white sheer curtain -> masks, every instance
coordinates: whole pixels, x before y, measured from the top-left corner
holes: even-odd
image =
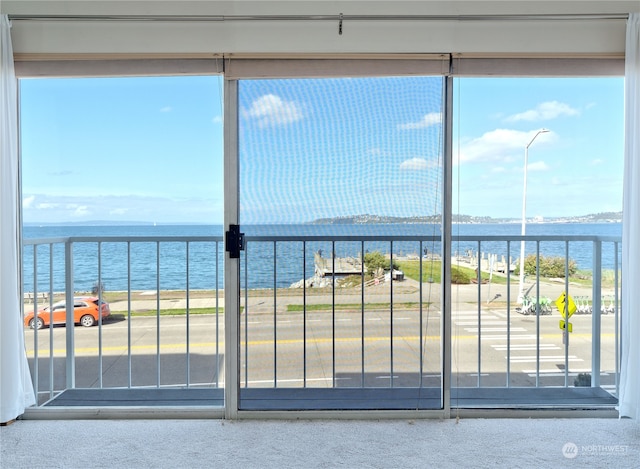
[[[625,153],[623,211],[623,251],[624,255],[622,275],[622,308],[621,335],[622,345],[619,416],[640,419],[640,301],[637,295],[637,287],[640,283],[640,218],[640,14],[635,13],[630,15],[627,28],[625,59]]]
[[[26,407],[35,404],[35,399],[24,344],[24,332],[20,312],[18,248],[18,145],[17,105],[17,83],[15,78],[9,21],[7,15],[0,15],[0,22],[0,422],[4,423],[14,419],[23,413]]]

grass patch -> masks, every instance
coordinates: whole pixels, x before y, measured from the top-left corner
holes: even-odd
[[[305,309],[305,305],[290,304],[287,307],[287,312],[301,312],[306,310],[307,312],[318,311],[333,311],[333,305],[329,304],[307,304]],[[361,304],[335,304],[335,310],[338,311],[361,310]],[[394,309],[410,309],[418,307],[420,303],[414,302],[405,302],[401,303],[394,303],[393,305]],[[390,307],[390,303],[365,303],[365,310],[380,308],[385,309]],[[429,305],[425,301],[422,306]]]
[[[173,316],[186,315],[186,308],[172,308],[170,309],[159,309],[159,316]],[[208,308],[189,308],[189,315],[216,314],[216,307],[210,307]],[[131,311],[131,316],[158,316],[158,310],[146,310],[144,311]],[[128,312],[126,311],[112,311],[112,315],[120,315],[127,316]],[[225,309],[221,307],[217,309],[218,314],[223,314]]]
[[[593,274],[591,270],[578,270],[574,275],[570,277],[570,281],[577,284],[584,286],[591,286],[592,284]],[[615,269],[603,269],[601,273],[601,287],[606,288],[613,288],[615,285]],[[618,277],[618,282],[620,282],[621,274],[619,270]]]
[[[442,262],[438,260],[425,260],[422,264],[422,278],[420,278],[420,260],[409,260],[407,261],[398,261],[399,268],[403,271],[406,277],[418,281],[429,283],[441,283],[441,278]],[[452,266],[452,271],[453,283],[463,283],[469,283],[466,279],[476,279],[477,275],[474,269],[458,266]],[[494,275],[492,278],[492,283],[499,284],[506,284],[506,278],[501,276]],[[489,280],[489,273],[482,272],[481,276],[484,282]]]
[[[441,283],[441,277],[442,261],[432,261],[428,260],[423,262],[422,267],[422,282],[426,282]],[[420,260],[410,260],[408,261],[398,261],[398,265],[406,277],[420,282]]]

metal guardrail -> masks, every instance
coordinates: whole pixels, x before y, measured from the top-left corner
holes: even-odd
[[[350,343],[352,353],[359,356],[346,368],[341,368],[340,356],[346,339],[339,336],[342,305],[337,301],[341,294],[334,276],[325,294],[330,309],[322,313],[329,346],[322,359],[326,374],[325,387],[340,387],[345,374],[351,375],[351,387],[372,388],[371,373],[383,371],[381,366],[372,366],[370,341],[384,347],[382,363],[388,373],[385,387],[405,387],[407,383],[399,374],[413,375],[412,385],[425,387],[427,328],[436,317],[425,314],[435,308],[427,293],[435,291],[430,281],[418,281],[416,299],[410,306],[396,306],[402,297],[393,281],[387,285],[388,303],[371,306],[367,302],[364,255],[369,246],[384,247],[390,259],[396,259],[401,251],[406,254],[413,245],[417,255],[419,279],[424,278],[429,260],[423,257],[424,247],[429,247],[431,252],[438,252],[439,236],[246,236],[246,249],[240,260],[243,304],[241,314],[241,387],[252,387],[309,386],[318,384],[309,353],[314,338],[310,336],[311,322],[317,320],[311,308],[312,289],[304,281],[298,296],[301,323],[294,337],[281,335],[283,320],[289,313],[282,309],[284,294],[281,276],[284,261],[291,263],[290,252],[298,252],[297,266],[286,265],[288,273],[298,271],[298,278],[306,279],[311,269],[311,253],[320,243],[333,253],[345,246],[360,251],[362,285],[355,285],[357,301],[350,308],[354,326],[359,333]],[[25,268],[24,276],[37,280],[32,282],[33,308],[37,311],[40,306],[39,294],[47,293],[50,305],[61,292],[55,287],[61,261],[55,250],[64,247],[64,297],[68,305],[72,303],[78,281],[74,272],[74,247],[87,244],[96,245],[96,268],[92,278],[102,286],[104,246],[118,244],[125,246],[126,315],[126,380],[120,387],[135,388],[134,309],[132,283],[132,247],[142,242],[155,246],[155,365],[156,371],[155,382],[144,386],[188,386],[201,385],[221,387],[221,362],[216,358],[214,377],[208,382],[194,383],[191,377],[193,346],[190,332],[192,293],[189,277],[193,267],[189,254],[194,243],[207,243],[215,254],[215,266],[209,274],[214,280],[215,312],[221,312],[222,237],[173,237],[74,237],[24,240],[25,251],[31,249],[31,266]],[[611,391],[617,394],[619,369],[619,260],[621,240],[615,237],[583,236],[452,236],[453,247],[474,246],[479,254],[488,246],[502,245],[508,261],[512,263],[511,245],[524,239],[534,245],[538,267],[541,257],[541,247],[548,243],[564,243],[565,273],[569,273],[570,245],[574,243],[588,243],[592,249],[591,322],[591,387],[599,387],[602,370],[602,310],[612,311],[613,350],[607,350],[607,355],[614,354],[613,372],[615,379]],[[184,254],[184,298],[186,303],[184,369],[170,378],[162,376],[161,292],[161,250],[166,244]],[[73,319],[68,314],[65,332],[64,357],[64,385],[59,378],[63,368],[55,360],[54,329],[27,331],[27,341],[31,342],[33,384],[45,401],[63,390],[76,387],[76,376],[79,371]],[[467,381],[452,380],[452,386],[496,386],[487,367],[487,305],[481,296],[487,287],[483,284],[482,269],[477,269],[477,279],[475,287],[474,301],[465,303],[466,310],[454,309],[452,315],[464,313],[473,326],[475,368],[464,370]],[[514,275],[507,271],[503,274],[505,293],[502,311],[505,327],[504,387],[512,387],[514,378],[514,343],[513,318],[518,316],[511,292]],[[257,312],[251,275],[256,274],[256,259],[260,259],[261,274],[271,283],[261,287],[261,301],[269,303],[269,308],[261,307],[262,316],[270,322],[270,337],[256,337],[252,319]],[[535,366],[533,387],[557,386],[557,381],[550,385],[541,370],[543,315],[538,301],[535,313]],[[105,350],[114,348],[113,344],[105,343],[104,326],[100,318],[97,328],[97,380],[91,385],[100,388],[112,387],[103,381],[105,370]],[[605,309],[602,305],[603,244],[612,251],[614,279]],[[371,309],[385,313],[386,338],[367,336]],[[408,331],[412,331],[410,339],[417,342],[417,360],[407,367],[398,344],[408,339]],[[562,381],[561,386],[572,386],[569,338],[564,339]],[[218,358],[224,349],[220,336],[222,329],[219,314],[215,314],[214,356]],[[292,371],[283,356],[295,341],[300,356],[296,370]],[[397,313],[408,308],[416,314],[409,330],[400,321]],[[446,318],[438,317],[435,337],[440,347],[437,363],[442,364],[441,321]],[[541,279],[538,272],[533,283],[536,298],[541,298]],[[563,290],[568,296],[574,288],[565,274]],[[444,373],[461,374],[457,368],[445,366]],[[47,292],[40,292],[41,277],[48,283]],[[41,369],[40,361],[49,357],[46,369]],[[267,356],[260,356],[266,344],[270,344]],[[252,379],[258,365],[261,379]],[[48,259],[40,259],[40,250],[48,254]],[[97,294],[103,302],[103,291],[99,288]],[[435,380],[442,384],[441,370]],[[468,376],[476,376],[473,383],[468,382]],[[48,341],[41,340],[43,333],[48,335]],[[41,348],[41,342],[48,346],[48,350]]]
[[[124,257],[121,261],[126,269],[121,279],[125,286],[126,302],[125,320],[126,328],[126,344],[105,343],[105,328],[101,315],[98,315],[96,356],[97,378],[90,386],[99,388],[172,387],[186,387],[197,386],[220,387],[221,362],[215,358],[221,354],[223,328],[218,312],[222,310],[220,303],[221,285],[218,275],[213,276],[212,289],[214,316],[213,348],[214,378],[206,382],[194,382],[191,375],[193,353],[191,349],[192,294],[189,271],[191,265],[190,250],[195,243],[209,245],[215,263],[212,267],[214,272],[221,272],[222,254],[222,237],[80,237],[33,239],[23,239],[24,252],[30,249],[30,270],[25,266],[23,278],[28,277],[32,291],[28,293],[34,300],[32,306],[34,311],[49,306],[63,298],[67,305],[74,304],[74,296],[87,294],[98,297],[99,303],[106,302],[102,288],[103,282],[103,253],[105,245],[122,245]],[[182,247],[184,255],[184,289],[185,312],[184,317],[185,343],[183,372],[168,381],[161,375],[162,344],[161,325],[161,270],[160,251],[163,244]],[[155,346],[154,361],[156,371],[153,383],[136,384],[134,373],[134,325],[132,319],[135,314],[132,285],[132,247],[142,245],[154,245],[155,297]],[[76,388],[78,368],[77,361],[76,333],[70,307],[67,312],[64,334],[64,366],[60,365],[56,357],[61,351],[53,347],[59,337],[59,328],[53,327],[41,330],[27,329],[27,346],[32,352],[31,369],[34,386],[38,393],[38,403],[45,402],[66,389]],[[95,247],[95,269],[90,284],[100,285],[90,294],[86,281],[80,292],[76,287],[78,283],[74,270],[74,246],[90,245]],[[105,349],[120,349],[126,357],[126,369],[117,386],[105,385],[103,378],[105,366]],[[39,344],[43,341],[43,333],[49,350],[42,350]],[[41,292],[39,287],[44,282],[48,287],[46,292]],[[40,261],[40,251],[45,251],[46,261]],[[38,300],[45,294],[49,300],[43,303]],[[54,287],[59,286],[61,276],[63,289]],[[41,362],[45,362],[45,370],[41,370]],[[89,371],[85,365],[82,372]]]

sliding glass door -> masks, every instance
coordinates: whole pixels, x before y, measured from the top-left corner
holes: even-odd
[[[237,82],[239,201],[239,218],[246,242],[239,261],[240,292],[239,339],[239,410],[398,409],[442,409],[442,219],[444,123],[443,114],[443,77],[411,77],[241,80]]]

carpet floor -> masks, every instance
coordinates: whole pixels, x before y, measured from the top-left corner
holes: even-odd
[[[172,468],[353,468],[498,467],[521,468],[569,467],[640,468],[640,422],[632,420],[578,418],[574,419],[484,419],[351,421],[333,420],[298,420],[292,421],[248,420],[21,420],[0,429],[0,468],[33,468]]]

